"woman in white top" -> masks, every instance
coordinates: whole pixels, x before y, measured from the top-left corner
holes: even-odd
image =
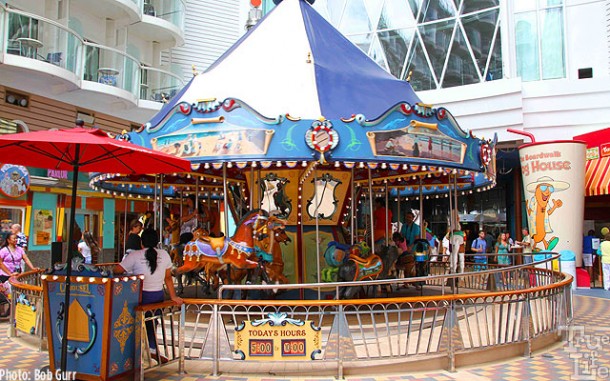
[[[82,242],[79,243],[78,246],[79,253],[84,257],[84,263],[88,264],[92,264],[92,254],[99,255],[100,249],[98,244],[90,231],[85,231],[82,236]]]
[[[114,267],[114,274],[122,274],[126,272],[133,274],[139,274],[144,275],[142,291],[142,305],[158,303],[164,301],[163,285],[165,285],[172,301],[179,305],[183,302],[181,298],[176,295],[172,278],[171,273],[172,262],[169,255],[165,250],[156,248],[159,242],[159,234],[153,229],[147,229],[142,232],[141,238],[144,249],[132,251],[129,255],[124,258],[121,263]],[[146,324],[148,340],[152,358],[161,363],[167,362],[167,358],[157,354],[157,350],[155,331],[152,321],[148,321]],[[152,316],[148,312],[146,316]]]

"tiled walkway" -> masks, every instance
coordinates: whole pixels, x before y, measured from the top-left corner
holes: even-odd
[[[575,337],[579,338],[575,346],[570,346],[567,342],[558,344],[546,351],[534,354],[531,358],[518,357],[507,361],[460,369],[456,372],[440,371],[405,374],[393,374],[346,377],[349,381],[364,381],[375,380],[384,381],[407,380],[437,381],[446,380],[465,380],[480,381],[484,380],[505,381],[521,380],[544,381],[567,380],[610,380],[610,293],[603,290],[576,290],[574,300],[574,329],[578,332]],[[48,355],[44,352],[39,352],[34,348],[7,338],[8,323],[2,322],[0,326],[0,381],[7,380],[1,376],[4,370],[27,372],[32,375],[34,371],[48,365]],[[235,381],[326,380],[335,380],[329,377],[309,377],[305,374],[300,377],[281,377],[261,376],[253,377],[224,375],[218,377],[190,374],[181,376],[173,374],[173,370],[166,369],[146,374],[148,380],[180,380],[184,381],[207,380]]]

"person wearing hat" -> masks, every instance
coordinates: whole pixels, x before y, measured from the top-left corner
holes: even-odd
[[[536,249],[538,243],[542,243],[545,250],[551,250],[555,248],[559,241],[558,237],[552,237],[546,241],[546,235],[553,232],[550,223],[549,217],[554,213],[556,209],[561,207],[563,203],[561,199],[551,199],[553,193],[565,190],[569,188],[570,184],[562,181],[556,181],[547,176],[543,176],[536,181],[527,185],[526,190],[530,193],[534,194],[529,201],[526,201],[526,207],[531,228],[532,248]]]

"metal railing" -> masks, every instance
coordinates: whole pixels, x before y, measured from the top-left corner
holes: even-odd
[[[271,313],[285,313],[288,318],[312,322],[321,329],[320,354],[313,360],[317,371],[342,378],[345,370],[373,366],[382,363],[395,365],[424,360],[442,360],[450,371],[456,370],[456,358],[478,351],[495,349],[508,345],[522,345],[524,355],[530,356],[535,339],[559,332],[560,327],[570,324],[573,316],[571,287],[572,277],[563,273],[527,265],[481,271],[363,282],[278,285],[227,285],[219,287],[217,299],[185,299],[185,305],[177,307],[170,301],[136,308],[136,339],[140,344],[136,357],[136,377],[143,381],[145,373],[168,364],[178,363],[178,371],[183,373],[186,361],[203,361],[204,372],[216,375],[229,369],[233,372],[260,372],[261,362],[243,359],[234,352],[236,328],[243,322],[266,318]],[[44,341],[42,299],[39,272],[27,272],[11,278],[13,311],[20,294],[26,294],[31,303],[40,303],[37,333],[41,346]],[[224,299],[228,291],[265,292],[307,290],[332,296],[333,300],[242,300]],[[396,290],[404,284],[419,284],[434,291],[433,295],[378,297],[338,300],[345,287],[359,287],[371,294],[385,287]],[[282,369],[289,372],[307,364],[311,368],[311,361],[282,361]],[[147,323],[153,332],[157,354],[151,353],[146,333]],[[557,259],[556,256],[534,264],[540,266]],[[503,284],[492,291],[490,284]],[[99,265],[109,269],[114,263]],[[12,311],[11,322],[16,320]]]
[[[11,304],[9,332],[9,337],[18,337],[20,331],[20,324],[17,324],[16,313],[18,304],[23,304],[30,308],[34,308],[35,319],[34,330],[29,332],[21,332],[34,336],[38,342],[38,351],[46,350],[46,332],[44,326],[44,311],[43,304],[42,285],[40,275],[45,272],[42,270],[25,272],[15,277],[10,278],[11,292]]]
[[[234,352],[236,329],[242,322],[266,318],[271,313],[285,313],[288,318],[313,322],[321,331],[320,355],[314,360],[317,371],[334,374],[341,379],[346,368],[362,368],[383,362],[390,364],[436,359],[446,359],[450,372],[456,369],[456,357],[482,350],[488,350],[507,345],[522,345],[525,356],[531,355],[533,341],[542,336],[559,333],[559,328],[572,322],[571,276],[549,270],[522,265],[513,267],[467,273],[365,282],[282,285],[233,285],[221,286],[218,291],[219,299],[185,299],[184,313],[180,319],[164,320],[163,329],[156,328],[159,343],[177,342],[178,356],[171,359],[202,360],[207,372],[216,376],[222,371],[241,372],[260,372],[260,361],[244,360]],[[382,287],[399,288],[403,283],[425,283],[427,287],[434,287],[440,295],[337,300],[343,287],[365,287],[370,290]],[[334,289],[335,300],[242,300],[222,299],[228,291],[259,291],[307,289],[316,291]],[[502,287],[494,291],[469,287],[483,281],[488,284],[502,282]],[[306,361],[282,361],[282,370],[289,372],[299,368]],[[156,363],[139,369],[141,380],[144,373],[164,364]],[[155,310],[163,305],[148,305],[145,310]],[[456,293],[460,288],[466,292],[460,294]],[[307,366],[311,367],[311,360],[306,360]],[[549,262],[559,256],[538,263]]]

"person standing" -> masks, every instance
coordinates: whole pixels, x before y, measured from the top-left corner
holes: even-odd
[[[11,233],[16,234],[17,238],[16,246],[20,247],[25,251],[27,248],[28,243],[28,239],[26,235],[22,232],[22,229],[20,224],[15,224],[11,225]]]
[[[141,231],[142,233],[143,226],[142,222],[137,219],[133,219],[130,224],[130,231],[125,244],[125,253],[124,257],[128,255],[131,251],[140,250],[142,247],[142,243],[140,235]]]
[[[383,198],[375,198],[375,208],[373,216],[374,217],[373,222],[374,229],[373,230],[374,238],[374,242],[377,243],[381,240],[384,240],[384,244],[386,244],[386,231],[391,235],[391,227],[392,215],[392,211],[387,209]]]
[[[174,287],[173,280],[171,274],[172,262],[170,257],[166,250],[155,248],[159,242],[158,233],[153,229],[145,229],[142,234],[142,249],[131,252],[122,262],[114,267],[114,274],[120,274],[127,273],[144,275],[141,304],[144,305],[164,302],[164,294],[163,287],[164,283],[172,301],[179,305],[183,303],[183,299],[177,296]],[[168,360],[157,351],[157,346],[154,321],[146,321],[146,331],[148,339],[151,357],[160,363],[164,363]],[[146,316],[151,317],[147,311]]]
[[[511,263],[510,257],[508,256],[509,252],[509,244],[507,238],[507,233],[501,233],[498,238],[497,242],[495,245],[495,252],[497,256],[497,263],[501,265],[510,265]]]
[[[583,266],[592,279],[593,254],[593,239],[595,238],[595,234],[594,230],[589,230],[587,235],[583,239],[583,255],[582,253]]]
[[[482,230],[480,230],[478,236],[473,242],[471,246],[472,251],[476,253],[474,256],[474,262],[479,265],[474,266],[474,271],[486,270],[487,266],[485,266],[487,263],[487,257],[486,253],[487,249],[487,242],[485,239],[485,232]]]
[[[100,253],[100,249],[98,244],[90,231],[85,231],[82,236],[82,242],[79,243],[78,246],[79,253],[83,256],[85,264],[92,264],[93,255],[97,257]]]
[[[528,228],[522,228],[522,240],[515,243],[524,249],[522,251],[523,264],[530,264],[533,262],[532,253],[531,237],[530,237]]]
[[[7,237],[4,244],[0,250],[0,285],[5,298],[8,299],[11,289],[8,280],[11,276],[16,276],[22,272],[21,262],[23,260],[28,267],[32,270],[37,270],[32,264],[24,250],[16,244],[17,242],[17,235],[11,232]],[[4,311],[0,311],[0,317],[6,317],[11,312],[8,308]]]
[[[190,233],[194,232],[202,218],[202,212],[201,207],[196,205],[196,198],[194,195],[190,195],[186,200],[186,205],[185,212],[180,219],[181,224],[180,229],[180,235],[186,233]]]
[[[602,269],[603,273],[603,286],[605,290],[610,291],[610,234],[608,234],[604,237],[604,241],[600,245],[600,249],[599,249],[601,256]]]
[[[410,211],[405,214],[405,222],[402,227],[400,232],[406,241],[407,247],[407,253],[411,253],[415,240],[419,238],[421,233],[420,227],[414,222],[415,216],[413,212]]]
[[[461,230],[461,226],[458,224],[457,230],[454,230],[451,239],[451,253],[450,257],[451,271],[452,273],[456,273],[458,269],[457,267],[459,262],[459,272],[464,273],[465,252],[465,233]]]

